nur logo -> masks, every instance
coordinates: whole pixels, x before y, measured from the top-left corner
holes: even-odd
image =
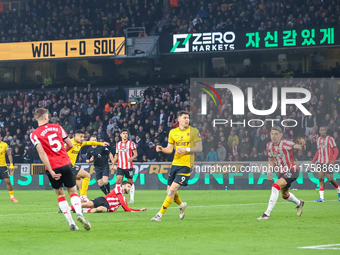
[[[204,115],[208,114],[207,113],[207,96],[206,94],[202,94],[201,97],[201,103],[202,101],[201,108],[201,113]],[[217,97],[222,108],[222,102],[220,97],[215,89],[211,86],[205,83],[199,82],[196,83],[206,86],[205,87],[210,89]],[[211,92],[204,88],[198,88],[205,92],[213,99],[215,106],[217,106],[217,103],[214,97]]]

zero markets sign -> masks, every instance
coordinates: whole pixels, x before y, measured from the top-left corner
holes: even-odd
[[[335,35],[340,33],[340,28],[336,27],[322,27],[320,28],[304,28],[280,30],[242,31],[211,32],[199,33],[166,35],[160,37],[160,51],[162,54],[183,53],[194,53],[230,51],[243,50],[256,50],[273,49],[296,48],[327,47],[337,46],[340,45],[340,37]]]

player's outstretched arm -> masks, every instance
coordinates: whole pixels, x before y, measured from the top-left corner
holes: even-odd
[[[166,154],[171,154],[173,152],[174,148],[174,144],[168,143],[167,147],[164,148],[164,147],[157,145],[156,150],[158,152],[162,152]]]
[[[124,199],[123,195],[119,193],[120,194],[117,194],[118,199],[124,210],[124,211],[129,212],[144,211],[148,209],[144,208],[140,209],[135,209],[129,208]]]

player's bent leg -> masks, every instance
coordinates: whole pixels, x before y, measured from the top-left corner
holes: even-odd
[[[99,207],[91,209],[91,213],[103,213],[108,212],[108,209],[107,208],[103,206],[99,206]]]
[[[82,186],[82,178],[77,176],[76,179],[76,184],[78,187],[80,192],[81,192]]]
[[[329,174],[327,174],[327,177],[330,182],[334,187],[336,190],[338,194],[338,199],[340,202],[340,189],[339,184],[335,181],[333,177],[333,173]]]
[[[264,220],[269,219],[271,212],[273,209],[276,203],[279,196],[279,191],[287,185],[287,183],[285,179],[281,178],[278,180],[272,185],[271,194],[268,205],[267,209],[263,215],[260,217],[256,219],[260,220]]]
[[[5,182],[10,195],[10,199],[15,203],[16,203],[20,202],[14,197],[14,193],[13,188],[12,186],[9,178],[5,178],[4,180]]]
[[[94,208],[94,204],[93,201],[87,201],[89,202],[82,203],[81,207],[82,205],[82,208]]]
[[[74,226],[72,226],[76,224],[75,223],[72,217],[69,205],[65,197],[63,187],[62,187],[58,189],[54,189],[55,192],[58,198],[58,203],[60,210],[61,211],[68,222],[71,230],[76,230]]]
[[[72,186],[74,187],[67,188],[71,198],[71,202],[75,211],[77,215],[77,220],[83,224],[84,229],[89,230],[91,229],[91,224],[87,221],[83,215],[82,211],[82,207],[80,199],[77,193],[77,191],[76,186]]]
[[[106,189],[102,178],[100,179],[98,179],[97,182],[100,188],[105,195],[106,195]]]
[[[177,183],[173,182],[172,183],[169,189],[168,188],[167,196],[164,201],[160,210],[151,220],[154,221],[161,221],[161,219],[163,215],[174,200],[175,195],[177,191],[181,185]]]
[[[80,194],[81,200],[85,202],[89,200],[87,197],[87,191],[88,189],[91,176],[88,172],[83,169],[79,169],[81,170],[79,171],[77,177],[83,178],[80,190]]]
[[[82,215],[82,209],[81,202],[80,198],[77,193],[77,189],[76,186],[74,186],[70,188],[67,188],[68,192],[70,196],[71,203],[73,207],[75,212],[76,212],[78,218],[78,215]]]
[[[106,192],[106,194],[109,194],[110,192],[110,185],[108,181],[109,177],[109,176],[104,175],[103,178],[103,182]]]

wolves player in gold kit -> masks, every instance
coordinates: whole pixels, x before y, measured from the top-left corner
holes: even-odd
[[[75,133],[75,137],[71,139],[73,145],[72,149],[67,152],[71,161],[75,176],[76,176],[76,181],[78,188],[79,186],[80,193],[80,197],[84,203],[85,202],[88,201],[87,194],[87,192],[90,180],[90,174],[86,171],[76,166],[75,165],[79,152],[83,146],[97,146],[95,145],[103,146],[109,146],[109,143],[105,142],[88,141],[84,141],[84,132],[81,130],[77,130]]]
[[[202,151],[202,142],[198,130],[189,126],[189,112],[185,111],[178,111],[178,117],[179,127],[171,130],[169,134],[168,144],[166,148],[159,146],[156,147],[156,151],[171,154],[176,146],[176,150],[169,175],[168,176],[167,196],[160,210],[151,220],[154,221],[161,221],[162,216],[174,200],[179,207],[180,215],[180,219],[183,219],[185,215],[185,210],[187,206],[187,202],[182,202],[177,191],[180,186],[186,186],[190,177],[191,171],[194,165],[194,154]]]

